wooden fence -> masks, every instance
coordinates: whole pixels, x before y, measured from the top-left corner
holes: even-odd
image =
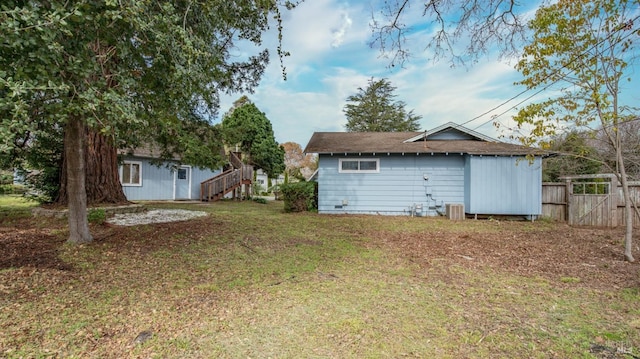
[[[599,175],[595,177],[599,182],[575,182],[576,179],[587,179],[582,176],[567,177],[564,183],[542,183],[542,216],[554,219],[554,220],[567,222],[571,225],[606,227],[624,226],[626,221],[624,198],[622,188],[614,177],[610,175]],[[634,227],[640,227],[640,217],[638,210],[640,203],[640,182],[630,182],[629,187],[632,206]]]

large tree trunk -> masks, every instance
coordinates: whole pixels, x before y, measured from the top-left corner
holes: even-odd
[[[85,181],[87,201],[89,205],[106,203],[113,204],[119,204],[128,203],[120,182],[118,168],[117,150],[108,140],[105,136],[96,131],[85,129],[85,161],[86,177]],[[62,171],[60,192],[56,202],[65,206],[68,202],[66,188],[66,184],[68,177]],[[66,161],[66,155],[63,158],[63,169]]]
[[[84,161],[85,157],[84,153],[85,127],[81,119],[75,117],[71,117],[65,128],[64,145],[65,166],[62,172],[66,174],[66,188],[68,203],[68,212],[69,234],[68,242],[73,243],[87,243],[92,241],[93,239],[89,231],[87,215],[87,202],[85,186],[85,166]]]
[[[86,185],[88,204],[101,203],[113,203],[115,204],[128,203],[127,199],[122,188],[119,176],[117,150],[108,139],[108,138],[96,131],[87,131],[87,143],[86,166],[87,172]]]

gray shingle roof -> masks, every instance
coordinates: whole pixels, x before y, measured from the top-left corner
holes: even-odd
[[[482,140],[421,140],[413,142],[403,142],[409,139],[418,137],[425,132],[315,132],[303,152],[308,153],[328,154],[351,153],[460,153],[475,155],[549,155],[549,153],[533,148],[518,145],[499,142],[490,142]]]

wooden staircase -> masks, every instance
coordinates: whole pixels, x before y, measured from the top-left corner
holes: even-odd
[[[229,154],[229,161],[231,165],[231,168],[216,176],[201,182],[200,191],[200,201],[216,201],[223,198],[229,193],[233,192],[235,197],[236,190],[243,185],[249,185],[252,183],[253,173],[253,167],[242,163],[239,153],[231,152]]]

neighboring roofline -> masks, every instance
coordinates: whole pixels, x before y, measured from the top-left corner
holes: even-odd
[[[140,151],[136,149],[133,150],[129,149],[118,149],[118,155],[126,157],[133,157],[142,158],[161,161],[181,161],[180,157],[176,156],[173,158],[162,158],[159,153],[157,154],[153,152]]]
[[[467,134],[480,140],[491,142],[500,142],[500,141],[460,125],[453,122],[449,122],[435,128],[431,130],[425,131],[419,135],[413,137],[404,141],[404,143],[415,142],[427,138],[431,135],[441,132],[450,128],[454,129]]]

